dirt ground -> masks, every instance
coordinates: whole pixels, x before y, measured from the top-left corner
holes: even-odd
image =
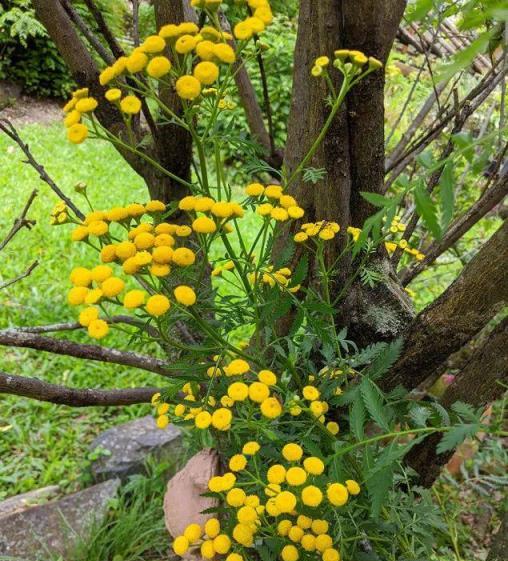
[[[35,123],[39,124],[48,125],[60,120],[62,116],[61,108],[64,104],[55,100],[38,98],[20,94],[19,89],[11,84],[0,83],[0,118],[8,119],[17,127]]]

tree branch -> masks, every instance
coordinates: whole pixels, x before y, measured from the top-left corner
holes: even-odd
[[[34,189],[28,199],[19,217],[15,220],[13,225],[11,229],[6,236],[0,243],[0,251],[4,249],[7,245],[22,228],[25,227],[29,229],[35,224],[35,221],[27,219],[26,216],[34,200],[37,195],[37,191],[38,190]]]
[[[12,329],[0,331],[0,345],[27,348],[84,359],[117,364],[133,367],[152,372],[165,376],[171,376],[167,363],[163,360],[129,351],[121,351],[96,345],[82,344],[62,339],[47,337],[32,333],[22,332]]]
[[[101,406],[122,406],[140,403],[150,403],[152,396],[160,390],[154,387],[144,387],[116,390],[82,389],[75,389],[53,384],[34,378],[23,377],[9,374],[0,371],[0,394],[11,394],[51,403],[76,407]]]
[[[114,56],[118,58],[124,55],[124,51],[117,41],[106,22],[100,10],[98,9],[93,0],[84,0],[87,7],[94,18],[97,24],[99,29],[110,48]]]
[[[100,41],[68,0],[60,0],[65,10],[76,26],[78,28],[105,63],[109,65],[114,62],[114,58],[104,47]]]
[[[28,160],[25,162],[32,166],[37,172],[41,180],[47,183],[53,191],[75,214],[79,219],[84,219],[84,215],[73,202],[56,184],[46,171],[43,165],[39,164],[31,152],[28,145],[23,141],[10,121],[3,118],[0,122],[0,130],[17,143]]]
[[[464,268],[461,274],[443,294],[417,316],[409,327],[402,355],[391,371],[383,380],[382,386],[388,390],[400,385],[410,390],[416,387],[428,377],[454,352],[458,350],[483,328],[495,314],[499,306],[508,301],[508,269],[504,266],[508,259],[508,220],[495,233],[482,247],[476,255]]]
[[[40,263],[36,260],[22,273],[15,277],[1,284],[0,285],[0,290],[12,285],[29,276],[32,272],[39,264]]]
[[[461,237],[484,217],[495,206],[501,202],[508,193],[508,173],[505,173],[488,191],[483,194],[475,204],[470,207],[466,213],[453,222],[442,239],[435,242],[426,249],[424,259],[402,272],[400,276],[401,281],[404,286],[408,284],[426,268],[430,265],[441,255],[456,243]]]

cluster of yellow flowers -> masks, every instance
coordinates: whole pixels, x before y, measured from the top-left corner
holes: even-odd
[[[204,91],[203,87],[212,86],[220,77],[220,64],[232,65],[236,60],[236,53],[230,43],[234,37],[221,29],[217,18],[211,18],[212,25],[199,26],[193,22],[184,22],[178,25],[170,24],[162,26],[157,35],[149,36],[127,56],[122,56],[100,73],[99,81],[102,86],[113,85],[103,95],[108,102],[115,104],[127,119],[140,112],[142,105],[141,99],[133,93],[124,94],[121,88],[127,87],[123,76],[128,75],[137,82],[137,74],[144,73],[151,79],[165,81],[169,77],[172,81],[165,83],[173,85],[178,96],[189,103],[197,100]],[[81,88],[73,93],[71,98],[63,108],[65,115],[64,121],[69,141],[76,144],[82,143],[88,136],[88,126],[82,122],[82,118],[93,112],[98,107],[98,100],[89,96],[88,88]],[[268,0],[248,0],[247,4],[252,14],[234,27],[234,34],[237,39],[245,41],[262,32],[271,22],[273,17]],[[210,12],[215,12],[222,2],[216,0],[192,0],[192,5]],[[219,108],[226,109],[231,108],[231,103],[221,98],[219,102]],[[185,73],[189,66],[193,68],[191,73]],[[214,89],[208,87],[207,96]],[[169,53],[176,64],[172,64]],[[144,84],[140,81],[139,86],[143,88]]]
[[[390,255],[394,253],[398,247],[399,248],[403,249],[405,253],[413,257],[417,260],[420,261],[424,259],[425,255],[415,248],[410,247],[407,240],[402,238],[403,239],[397,240],[393,239],[385,242],[385,248]],[[390,225],[389,232],[394,238],[398,234],[403,233],[406,229],[406,225],[401,222],[400,216],[395,216]]]
[[[319,239],[327,241],[333,239],[340,230],[339,224],[335,222],[322,221],[312,223],[304,223],[301,227],[302,231],[295,234],[294,241],[298,243],[302,243],[306,241],[310,238],[318,237]]]
[[[236,358],[223,365],[220,356],[213,356],[214,363],[206,368],[206,373],[210,381],[199,385],[187,383],[182,388],[183,397],[175,405],[163,402],[160,394],[155,394],[152,400],[156,415],[158,427],[164,428],[172,421],[176,423],[191,424],[200,430],[213,429],[220,431],[229,431],[235,418],[242,419],[247,415],[252,419],[269,422],[286,414],[295,417],[305,414],[310,421],[317,420],[324,425],[330,434],[335,435],[339,432],[339,425],[333,421],[326,422],[325,416],[329,409],[328,403],[320,399],[320,390],[314,385],[310,385],[316,379],[313,375],[309,376],[309,385],[303,388],[301,396],[294,394],[286,403],[282,403],[278,387],[279,377],[273,372],[267,369],[254,372],[247,360]]]
[[[79,322],[88,329],[90,336],[99,339],[107,335],[109,329],[106,321],[99,319],[99,309],[96,305],[110,303],[121,305],[129,311],[143,307],[148,315],[154,317],[162,316],[170,309],[171,303],[166,295],[151,291],[137,289],[129,290],[119,299],[126,287],[125,281],[115,276],[111,264],[119,264],[126,275],[145,275],[149,278],[169,276],[171,269],[170,264],[186,268],[195,262],[195,252],[184,246],[176,247],[177,238],[186,238],[193,232],[189,226],[166,223],[154,224],[154,218],[166,209],[166,205],[160,201],[152,200],[145,205],[134,203],[124,207],[116,207],[105,211],[95,210],[87,215],[82,224],[77,225],[72,234],[73,241],[82,241],[90,243],[90,238],[96,238],[100,244],[100,257],[102,264],[90,269],[82,267],[75,268],[71,273],[70,279],[73,286],[68,294],[68,303],[74,306],[83,305],[88,306],[79,314]],[[180,285],[173,289],[174,300],[180,305],[187,307],[196,304],[196,294],[190,286]],[[110,232],[113,223],[128,234],[125,240]],[[140,222],[143,215],[151,216],[152,222]]]
[[[281,289],[286,289],[291,293],[296,293],[300,288],[299,284],[291,286],[291,278],[292,272],[290,268],[284,267],[274,271],[274,266],[271,265],[257,272],[249,273],[248,277],[250,282],[254,285],[260,282],[272,288],[276,286]]]
[[[212,197],[198,196],[187,196],[180,200],[178,205],[179,209],[184,211],[192,217],[192,230],[199,234],[211,234],[222,228],[226,233],[231,231],[231,227],[226,223],[233,218],[242,218],[245,212],[243,208],[239,203],[230,201],[215,201]]]
[[[303,217],[305,213],[304,209],[299,206],[295,198],[290,195],[284,194],[282,185],[269,185],[265,186],[259,183],[251,183],[245,189],[245,193],[259,204],[257,208],[257,213],[264,217],[269,217],[277,221],[282,222],[292,219],[298,219]],[[262,202],[269,200],[273,202]]]
[[[304,451],[299,444],[292,442],[286,444],[281,451],[281,462],[268,465],[258,457],[264,452],[259,442],[250,440],[244,444],[241,452],[230,457],[228,463],[229,471],[221,476],[213,476],[208,483],[209,492],[216,494],[225,506],[226,513],[222,522],[215,518],[209,518],[203,527],[195,523],[188,525],[182,536],[177,536],[172,544],[175,552],[179,557],[198,550],[203,559],[212,559],[217,555],[227,555],[226,561],[243,561],[250,558],[249,549],[254,547],[256,538],[275,537],[279,539],[279,554],[282,561],[297,561],[302,554],[305,558],[308,554],[318,555],[323,561],[340,561],[339,549],[329,532],[336,515],[336,509],[346,505],[351,496],[357,496],[361,491],[359,484],[351,479],[342,483],[332,480],[327,476],[323,460],[316,456],[304,456]]]
[[[367,57],[362,51],[354,50],[341,49],[334,51],[334,57],[333,66],[339,69],[344,69],[346,64],[351,65],[351,69],[358,71],[362,69],[367,63],[369,69],[374,70],[382,68],[382,63],[377,59],[373,57]],[[328,56],[323,55],[316,58],[314,65],[311,70],[311,74],[315,77],[323,76],[331,62]]]
[[[65,202],[61,201],[55,205],[51,213],[50,218],[50,225],[56,225],[68,223],[69,217],[67,209],[67,206]]]

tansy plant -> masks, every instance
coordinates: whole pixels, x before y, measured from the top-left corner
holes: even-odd
[[[134,152],[184,188],[188,194],[171,206],[156,200],[103,210],[93,209],[81,222],[63,203],[56,206],[51,220],[56,224],[76,223],[71,239],[97,250],[98,264],[93,268],[75,267],[70,277],[69,305],[79,307],[79,321],[94,339],[103,339],[114,325],[111,319],[118,309],[131,314],[139,338],[157,342],[162,352],[171,356],[171,385],[152,399],[158,425],[162,430],[170,421],[186,430],[197,447],[215,447],[223,458],[222,473],[209,480],[209,494],[220,501],[204,526],[193,523],[173,542],[174,553],[182,556],[197,550],[204,559],[224,558],[228,561],[272,560],[415,559],[430,547],[424,533],[438,521],[427,494],[418,492],[420,508],[411,523],[426,530],[419,533],[406,526],[408,512],[400,491],[392,490],[392,479],[408,477],[398,463],[405,453],[426,434],[445,432],[443,450],[454,446],[454,426],[444,421],[442,411],[405,401],[397,391],[385,396],[375,382],[396,360],[401,343],[375,345],[360,352],[335,326],[330,287],[337,263],[327,263],[324,246],[340,234],[344,239],[342,255],[351,254],[356,268],[338,299],[361,273],[370,254],[383,242],[390,253],[399,248],[419,260],[424,256],[398,240],[404,228],[393,209],[385,209],[376,237],[367,225],[363,230],[330,222],[305,222],[305,211],[287,189],[305,169],[318,149],[349,91],[368,75],[381,69],[381,63],[359,51],[343,50],[317,58],[311,74],[328,85],[328,117],[318,137],[292,173],[281,172],[280,181],[253,182],[239,190],[229,183],[215,126],[232,88],[240,53],[243,63],[257,52],[246,47],[273,21],[268,0],[246,0],[246,18],[235,25],[232,35],[221,28],[219,12],[221,0],[191,0],[200,13],[199,23],[169,24],[100,73],[100,84],[107,87],[103,99],[90,98],[86,89],[77,90],[65,107],[68,140],[77,145],[90,138],[105,139],[124,152]],[[185,129],[192,138],[198,160],[191,179],[178,177],[137,148],[132,131],[144,102],[156,107],[161,117]],[[124,118],[127,134],[120,137],[101,127],[93,113],[103,104],[113,104]],[[278,232],[298,220],[293,244],[276,253],[272,251]],[[180,97],[181,111],[170,109],[157,93],[161,84]],[[278,337],[276,324],[292,310],[292,324],[286,337]],[[480,423],[474,412],[458,410],[458,414],[468,419],[472,432]],[[253,237],[245,235],[245,221],[259,225]],[[339,419],[346,419],[346,430],[339,430]],[[300,259],[292,259],[297,245]]]

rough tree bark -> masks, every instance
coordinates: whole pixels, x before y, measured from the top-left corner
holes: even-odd
[[[373,209],[360,195],[361,191],[382,193],[384,180],[384,74],[376,71],[364,80],[349,93],[324,141],[308,166],[326,170],[324,178],[316,185],[305,183],[301,177],[297,177],[289,189],[306,211],[305,221],[325,220],[339,222],[344,231],[347,225],[361,226]],[[318,3],[302,0],[300,4],[299,28],[294,57],[293,92],[284,162],[289,176],[296,168],[321,130],[329,112],[325,99],[326,89],[323,81],[309,82],[310,71],[316,57],[323,54],[333,57],[334,50],[340,48],[358,49],[385,62],[391,48],[406,4],[405,0],[391,0],[382,3],[366,0],[350,3],[333,0],[324,0]],[[382,253],[375,260],[375,266],[383,271],[387,281],[372,291],[358,284],[353,285],[345,305],[339,314],[341,323],[349,324],[350,332],[360,343],[392,338],[400,333],[412,318],[411,306],[395,277],[388,261]],[[333,264],[344,246],[345,232],[327,245],[327,262]],[[350,263],[342,258],[336,283],[339,290],[350,273]],[[279,235],[278,247],[283,247],[287,239],[298,227],[298,223],[294,228]],[[299,259],[301,250],[297,249],[294,261]]]
[[[480,348],[446,391],[440,403],[447,408],[457,401],[467,402],[475,407],[479,407],[500,398],[505,391],[508,374],[508,357],[506,353],[508,342],[508,318],[505,318],[493,331],[484,346]],[[428,487],[432,485],[444,464],[446,464],[453,452],[438,455],[435,448],[441,439],[441,435],[433,435],[414,447],[407,456],[406,462],[420,474],[419,482],[423,485]]]
[[[508,220],[499,229],[464,268],[461,274],[443,294],[419,314],[410,327],[406,337],[403,354],[392,370],[383,380],[384,389],[391,389],[400,384],[410,391],[434,373],[450,354],[458,350],[482,329],[496,313],[502,304],[508,302],[508,293],[507,270],[502,264],[508,262]]]

